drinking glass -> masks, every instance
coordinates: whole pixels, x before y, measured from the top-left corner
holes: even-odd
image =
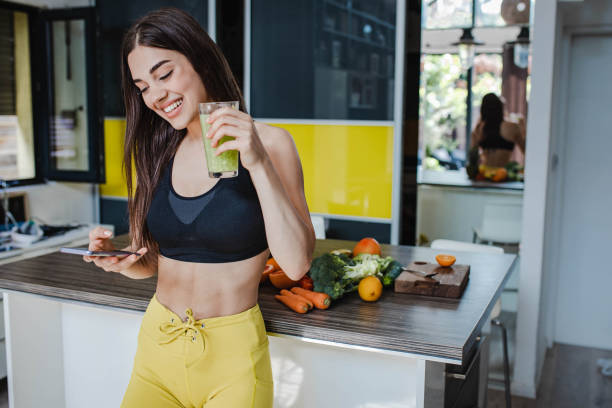
[[[238,174],[238,165],[239,155],[237,150],[229,150],[222,153],[218,156],[215,155],[216,149],[225,142],[235,138],[231,136],[224,136],[220,139],[216,148],[211,146],[211,139],[207,138],[206,134],[210,127],[210,125],[207,121],[208,118],[215,110],[226,107],[230,107],[234,109],[239,109],[239,101],[230,101],[228,102],[217,102],[199,103],[199,113],[207,165],[209,178],[225,178],[236,177]]]

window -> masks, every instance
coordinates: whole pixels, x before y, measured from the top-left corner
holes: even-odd
[[[472,0],[423,0],[422,25],[423,29],[438,29],[445,28],[468,27],[472,25]]]
[[[2,3],[0,10],[0,178],[7,180],[9,185],[38,183],[46,180],[99,182],[104,180],[102,122],[99,114],[98,85],[96,78],[95,16],[93,8],[43,10],[18,4]]]
[[[462,72],[458,54],[445,54],[441,55],[423,55],[421,59],[420,113],[419,150],[423,165],[429,169],[456,169],[465,166],[468,137],[467,130],[468,72]],[[480,104],[483,96],[490,92],[501,95],[502,69],[502,58],[500,54],[480,54],[475,57],[473,69],[473,78],[470,98],[472,102],[470,129],[477,123],[480,115]]]
[[[424,166],[430,168],[437,168],[440,161],[446,164],[451,168],[457,168],[459,164],[454,160],[452,155],[456,152],[465,151],[466,135],[466,120],[467,108],[466,104],[467,92],[467,82],[465,76],[461,71],[461,65],[457,54],[445,54],[443,55],[422,55],[421,60],[421,73],[420,100],[419,105],[420,127],[419,131],[420,153]],[[436,162],[425,158],[436,158]]]
[[[473,27],[500,27],[508,25],[529,24],[530,14],[530,0],[476,0],[473,4],[473,0],[423,0],[422,29],[439,29]],[[474,4],[474,16],[472,9]]]
[[[502,56],[499,54],[480,54],[475,57],[473,70],[474,72],[474,80],[472,88],[472,118],[471,123],[473,128],[479,119],[481,102],[484,95],[492,92],[499,96],[502,92]]]
[[[5,9],[0,9],[0,178],[7,180],[21,180],[35,178],[34,136],[33,125],[30,48],[28,15],[24,12]]]
[[[471,133],[479,118],[482,96],[491,92],[506,98],[505,108],[509,120],[515,120],[518,114],[526,115],[526,101],[529,97],[530,86],[529,69],[524,70],[513,65],[513,44],[522,28],[529,25],[531,0],[427,0],[422,3],[422,16],[423,20],[420,97],[419,159],[424,168],[437,170],[448,169],[454,170],[465,166]],[[460,68],[457,43],[462,29],[470,29],[476,41],[482,42],[476,48],[476,57],[470,70],[463,72]]]

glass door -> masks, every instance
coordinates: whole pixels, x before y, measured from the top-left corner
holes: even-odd
[[[42,13],[47,55],[46,59],[47,81],[47,129],[43,138],[43,166],[46,170],[46,176],[49,180],[104,182],[103,159],[103,130],[100,112],[102,106],[99,102],[96,75],[95,30],[95,19],[94,8],[80,8],[76,9],[50,10]]]

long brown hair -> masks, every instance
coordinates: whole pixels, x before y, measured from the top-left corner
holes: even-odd
[[[136,248],[147,247],[149,251],[142,261],[148,264],[157,256],[158,248],[146,225],[146,217],[154,191],[165,168],[186,134],[186,129],[176,130],[169,123],[147,107],[133,82],[127,59],[130,52],[138,45],[173,50],[183,54],[189,61],[202,80],[210,101],[223,101],[236,100],[240,101],[240,110],[246,111],[241,92],[225,58],[221,51],[193,17],[176,8],[163,8],[149,13],[132,25],[123,38],[122,47],[122,89],[126,112],[126,129],[123,168],[127,183],[130,239]],[[137,180],[132,180],[134,168]]]
[[[501,138],[500,127],[504,117],[504,108],[503,103],[497,95],[493,93],[489,93],[483,96],[480,110],[481,114],[481,119],[484,123],[483,134],[484,138]]]

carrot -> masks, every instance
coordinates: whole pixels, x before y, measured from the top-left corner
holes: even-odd
[[[299,287],[294,287],[290,289],[294,293],[300,295],[309,300],[314,304],[314,306],[320,309],[327,309],[331,302],[330,296],[325,293],[312,291]]]
[[[296,312],[301,313],[306,313],[308,310],[308,306],[305,302],[301,301],[296,297],[292,297],[285,295],[275,295],[275,298],[288,307]]]
[[[281,295],[294,296],[298,298],[300,300],[304,302],[308,305],[310,311],[314,307],[313,303],[309,300],[288,290],[284,289],[283,289],[280,291]]]

